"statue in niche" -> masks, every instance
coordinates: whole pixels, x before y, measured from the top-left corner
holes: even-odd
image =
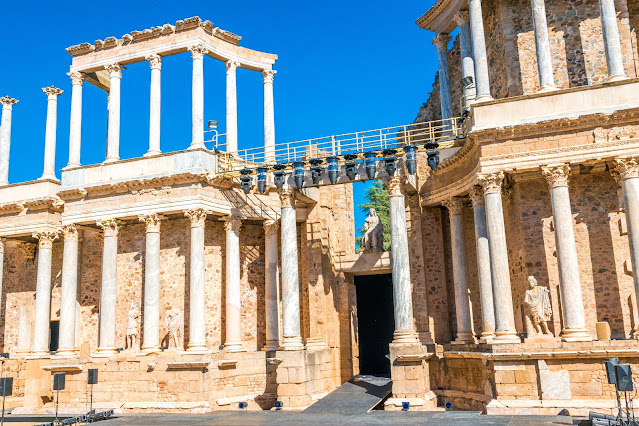
[[[364,227],[365,233],[362,240],[362,245],[364,250],[383,250],[384,242],[383,232],[384,230],[383,225],[374,208],[370,208],[368,216],[365,221]]]
[[[131,308],[128,312],[128,316],[126,336],[126,349],[131,350],[135,348],[138,334],[138,319],[140,316],[140,312],[137,307],[136,303],[132,303]]]
[[[526,316],[527,327],[529,330],[529,336],[541,335],[552,336],[547,324],[552,318],[552,310],[548,288],[543,286],[539,286],[534,276],[528,276],[528,282],[531,288],[526,291],[524,303],[527,309]]]
[[[167,346],[170,350],[171,346],[171,342],[173,342],[173,349],[181,349],[181,344],[180,340],[183,335],[183,327],[182,314],[181,309],[175,308],[167,312],[165,321],[168,333],[168,339]]]

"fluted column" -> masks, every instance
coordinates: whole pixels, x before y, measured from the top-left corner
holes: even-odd
[[[531,0],[532,8],[534,32],[535,36],[536,50],[539,79],[540,91],[548,91],[556,89],[554,79],[550,47],[548,33],[546,12],[545,5],[545,0]]]
[[[483,18],[481,3],[482,0],[469,0],[470,27],[471,31],[472,46],[476,81],[476,102],[491,100],[490,83],[484,31]]]
[[[45,135],[45,146],[44,159],[43,174],[40,179],[47,179],[58,180],[55,173],[56,134],[57,126],[57,97],[64,91],[53,86],[42,88],[42,89],[45,94],[47,94],[47,111]]]
[[[225,284],[226,294],[226,310],[225,314],[226,322],[226,339],[224,344],[226,352],[243,352],[247,350],[242,346],[241,311],[240,252],[239,232],[241,227],[241,218],[234,216],[229,216],[224,218],[226,235],[226,280]]]
[[[275,134],[274,111],[273,84],[274,80],[275,70],[264,70],[262,72],[264,89],[264,136],[265,156],[265,160],[271,162],[275,160]]]
[[[459,28],[460,50],[462,70],[462,78],[468,77],[472,78],[473,84],[468,84],[463,86],[464,103],[465,107],[469,107],[472,103],[476,95],[475,84],[475,78],[474,61],[472,53],[472,44],[470,34],[469,11],[460,11],[453,17]]]
[[[39,240],[36,285],[35,316],[33,337],[31,350],[33,355],[43,356],[49,354],[50,315],[51,301],[51,278],[52,252],[53,242],[58,236],[57,232],[46,231],[32,235]]]
[[[161,104],[161,75],[162,57],[156,53],[145,58],[149,61],[151,71],[150,94],[150,110],[149,133],[149,149],[145,155],[146,156],[156,155],[161,153],[160,142]]]
[[[72,83],[71,106],[69,138],[69,159],[66,168],[76,167],[80,166],[81,140],[82,103],[82,88],[84,80],[84,74],[79,72],[73,72],[69,73]]]
[[[483,343],[490,343],[495,336],[495,320],[491,270],[490,257],[490,250],[486,226],[486,220],[485,203],[483,189],[479,186],[474,186],[470,192],[470,197],[473,205],[477,260],[480,295],[482,314],[482,331],[480,341]]]
[[[599,0],[604,44],[607,62],[608,76],[608,81],[613,81],[622,80],[627,78],[623,63],[623,57],[621,49],[621,45],[614,0]]]
[[[438,55],[440,99],[442,119],[448,119],[452,117],[452,106],[450,90],[448,61],[447,54],[448,50],[447,46],[451,39],[449,35],[440,33],[431,41],[436,47]]]
[[[204,142],[204,110],[203,83],[204,79],[203,72],[203,57],[208,52],[202,44],[193,46],[188,49],[191,53],[192,57],[192,141],[189,149],[205,148]]]
[[[264,222],[265,238],[265,293],[266,341],[265,350],[269,351],[279,349],[280,345],[279,318],[279,295],[278,252],[278,222],[274,220],[269,219]]]
[[[443,203],[449,212],[450,220],[451,242],[452,259],[456,314],[457,334],[457,338],[453,343],[459,344],[476,343],[472,331],[472,316],[470,308],[468,285],[468,276],[467,267],[463,217],[463,205],[461,199],[457,198],[452,198]]]
[[[100,316],[99,339],[98,352],[107,355],[116,354],[116,314],[117,292],[117,279],[118,223],[112,219],[96,222],[103,230],[102,281],[100,299]]]
[[[495,338],[491,343],[520,343],[521,339],[517,335],[515,324],[507,246],[501,193],[504,176],[503,172],[478,175],[478,180],[484,191],[486,218],[486,223],[490,254],[491,270],[495,316]]]
[[[621,157],[615,159],[616,165],[616,169],[619,174],[623,191],[625,214],[627,224],[631,263],[633,271],[639,271],[639,157]],[[639,273],[632,274],[637,300],[639,300]]]
[[[9,164],[11,137],[12,106],[19,102],[19,101],[8,96],[0,97],[0,102],[2,105],[2,117],[0,123],[0,186],[8,184]]]
[[[237,99],[236,76],[237,69],[240,65],[238,61],[230,60],[226,62],[226,126],[226,152],[236,152],[238,149],[237,141],[238,141],[237,114]]]
[[[189,328],[189,339],[187,351],[196,352],[207,351],[205,333],[205,267],[204,258],[205,244],[204,240],[205,236],[205,225],[207,213],[204,209],[195,209],[184,212],[191,222],[190,275],[190,305]]]
[[[77,350],[75,339],[76,321],[77,288],[78,284],[78,250],[79,238],[78,231],[75,225],[67,225],[62,228],[62,232],[64,240],[61,287],[60,317],[59,328],[59,344],[58,355],[63,356],[71,356],[75,354]]]
[[[160,346],[159,333],[160,325],[159,321],[160,311],[159,307],[160,291],[160,235],[161,221],[164,217],[157,214],[146,215],[138,219],[146,224],[146,229],[145,264],[144,273],[144,284],[143,339],[141,347],[142,351],[153,352],[158,351]]]
[[[301,336],[300,315],[298,262],[299,256],[297,242],[295,195],[292,189],[288,188],[280,191],[281,207],[281,231],[282,285],[283,333],[282,350],[298,350],[304,347]]]
[[[402,191],[402,179],[398,176],[394,176],[385,181],[388,188],[390,203],[391,249],[392,274],[395,328],[393,343],[418,343],[419,339],[414,327],[413,309],[408,244],[405,210],[405,197]]]
[[[551,200],[558,266],[563,324],[561,335],[563,341],[588,341],[592,339],[586,329],[584,307],[581,288],[577,253],[573,225],[573,218],[571,210],[568,182],[570,167],[566,163],[542,167],[542,171],[550,187]]]
[[[113,162],[119,160],[120,125],[120,85],[122,76],[121,71],[123,68],[119,63],[113,63],[104,67],[110,72],[110,86],[109,91],[108,114],[107,137],[107,152],[105,162]]]

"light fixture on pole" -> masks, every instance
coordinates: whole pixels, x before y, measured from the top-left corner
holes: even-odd
[[[322,174],[323,174],[323,169],[321,166],[324,160],[316,158],[314,159],[308,160],[311,165],[311,176],[313,184],[317,185],[318,184]]]
[[[257,185],[258,191],[262,194],[264,194],[266,190],[267,177],[266,176],[268,169],[264,167],[262,167],[257,169]]]
[[[348,154],[343,156],[345,163],[346,173],[348,177],[351,181],[355,180],[357,174],[356,170],[357,164],[356,160],[357,156],[357,154]]]
[[[368,178],[371,179],[375,178],[377,163],[377,154],[374,152],[365,152],[364,155],[364,164],[366,173]]]
[[[240,172],[242,176],[240,177],[241,183],[241,187],[244,192],[244,193],[248,195],[251,189],[252,185],[252,170],[247,168],[245,168],[240,171]]]
[[[293,176],[295,184],[297,188],[302,188],[304,184],[304,162],[302,161],[297,161],[293,163]]]
[[[336,183],[338,179],[339,168],[339,161],[338,157],[332,156],[327,158],[327,166],[329,179],[332,185]]]
[[[412,175],[416,174],[417,164],[416,152],[417,150],[414,145],[408,145],[403,148],[405,153],[405,160],[406,168],[409,174]]]
[[[434,171],[436,171],[438,167],[440,162],[439,155],[439,151],[435,150],[438,148],[439,144],[435,142],[430,142],[423,145],[427,151],[427,162],[430,168]]]

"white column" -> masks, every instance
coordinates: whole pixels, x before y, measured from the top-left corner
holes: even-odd
[[[282,276],[283,336],[282,350],[298,350],[304,348],[301,335],[299,293],[298,256],[295,198],[294,190],[287,188],[280,192],[281,206],[281,242]]]
[[[116,220],[110,219],[96,223],[104,230],[103,246],[102,269],[102,279],[100,299],[100,312],[99,341],[98,352],[108,355],[116,354],[116,319],[117,287],[117,277],[118,225]]]
[[[533,17],[533,22],[535,38],[540,90],[540,92],[554,90],[556,89],[554,79],[551,55],[548,33],[546,12],[545,5],[545,0],[531,0]]]
[[[143,321],[144,325],[143,334],[142,351],[151,352],[157,352],[160,346],[159,333],[159,320],[160,313],[159,309],[160,289],[160,233],[161,221],[163,217],[157,214],[150,215],[141,217],[138,219],[146,224],[145,268],[144,269],[144,302]]]
[[[191,220],[190,274],[190,306],[189,329],[189,339],[187,351],[196,352],[202,352],[207,350],[205,335],[205,270],[204,255],[205,245],[204,241],[205,233],[205,225],[207,213],[204,209],[193,209],[185,212],[185,215]]]
[[[236,152],[238,148],[237,108],[236,70],[240,65],[238,61],[228,60],[225,64],[227,69],[226,74],[226,152]]]
[[[627,78],[623,63],[623,58],[621,49],[621,45],[614,0],[599,0],[602,25],[602,29],[608,70],[608,80],[613,81],[622,80]]]
[[[194,149],[205,148],[204,142],[204,109],[203,86],[204,77],[203,76],[203,57],[208,52],[202,44],[193,46],[188,49],[191,53],[192,57],[192,141],[189,149]]]
[[[27,355],[30,351],[30,335],[31,331],[30,320],[30,314],[27,308],[22,305],[19,309],[17,345],[16,352],[19,354]]]
[[[279,320],[280,316],[279,309],[279,284],[278,261],[278,225],[277,221],[268,219],[264,222],[265,236],[265,290],[266,344],[264,349],[268,351],[274,350],[278,350],[280,346]]]
[[[442,119],[448,119],[452,117],[452,106],[450,90],[448,61],[447,54],[448,50],[447,46],[451,39],[449,35],[440,33],[431,41],[436,47],[438,55],[440,99]]]
[[[33,338],[31,351],[33,355],[42,356],[49,355],[50,314],[51,302],[51,280],[52,250],[53,242],[58,236],[57,232],[47,231],[32,235],[39,240],[36,285],[35,313]]]
[[[78,254],[79,238],[78,231],[75,225],[67,225],[62,228],[62,232],[64,239],[61,290],[59,333],[59,349],[57,354],[61,356],[72,356],[76,354],[77,350],[75,338],[76,324],[76,312],[78,277]]]
[[[456,314],[457,334],[457,339],[451,343],[460,344],[476,343],[475,339],[472,332],[472,316],[470,310],[465,240],[464,234],[463,207],[461,199],[457,198],[452,198],[443,203],[449,212],[450,219],[451,245]]]
[[[561,336],[563,341],[588,341],[592,340],[585,326],[585,314],[580,281],[578,260],[573,225],[573,218],[571,210],[568,182],[570,167],[566,163],[542,167],[542,171],[550,187],[552,211],[557,254],[563,325]]]
[[[0,186],[8,184],[9,162],[11,138],[11,128],[12,108],[18,101],[18,100],[5,96],[0,98],[0,102],[2,105],[2,117],[0,123]]]
[[[509,264],[501,192],[504,176],[503,171],[498,173],[478,174],[478,180],[484,191],[486,218],[486,224],[489,244],[495,315],[495,338],[491,343],[520,343],[521,341],[517,334],[515,326]]]
[[[474,186],[470,192],[470,197],[473,205],[478,272],[479,283],[482,314],[482,331],[480,342],[485,343],[490,343],[495,336],[495,321],[491,270],[490,259],[490,251],[486,226],[486,222],[485,203],[483,189],[479,186]]]
[[[393,176],[385,182],[388,188],[390,202],[391,254],[394,310],[395,329],[392,343],[419,343],[419,338],[414,326],[412,295],[412,287],[411,283],[407,231],[405,213],[405,197],[402,191],[403,182],[399,176]]]
[[[107,150],[105,162],[113,162],[119,160],[120,125],[120,95],[121,71],[123,68],[119,63],[113,63],[104,67],[110,72],[110,84],[108,108],[107,141]]]
[[[475,68],[476,86],[476,90],[477,94],[476,99],[477,102],[484,101],[493,99],[490,93],[490,83],[484,31],[483,18],[481,3],[482,0],[469,0],[469,5],[470,23],[473,55]]]
[[[3,305],[2,307],[3,286],[3,282],[4,260],[4,256],[6,240],[4,238],[0,238],[0,315],[2,315]],[[0,350],[4,350],[4,347],[0,347]],[[6,316],[6,311],[5,314]]]
[[[264,89],[264,137],[265,157],[265,161],[270,162],[275,161],[275,133],[274,110],[273,84],[274,80],[275,70],[263,70],[262,72]]]
[[[63,90],[50,86],[51,87],[42,88],[43,92],[47,94],[48,101],[47,104],[47,112],[45,136],[45,144],[43,176],[39,179],[45,179],[58,180],[55,173],[56,134],[57,126],[57,97],[64,92]]]
[[[462,65],[462,78],[468,77],[472,78],[472,84],[463,85],[464,103],[465,107],[468,108],[472,103],[476,95],[475,86],[475,78],[474,61],[472,53],[472,44],[470,34],[470,30],[469,15],[468,11],[459,11],[454,17],[455,22],[459,25],[460,52]]]
[[[615,159],[616,163],[616,168],[619,174],[623,191],[625,214],[627,224],[631,263],[633,271],[639,271],[639,157],[621,157]],[[635,289],[636,299],[639,300],[639,273],[633,273],[633,280]]]
[[[84,73],[76,72],[69,73],[72,83],[72,90],[70,122],[69,139],[69,160],[66,167],[69,168],[80,166],[81,138],[82,104],[82,88],[84,80]]]
[[[151,70],[150,97],[150,110],[149,133],[149,149],[145,156],[149,156],[156,155],[161,153],[160,144],[161,103],[161,76],[162,56],[153,53],[146,58],[149,62]]]
[[[240,250],[239,233],[241,226],[241,218],[234,216],[225,217],[226,245],[226,280],[225,284],[226,290],[226,332],[225,351],[230,352],[242,352],[247,351],[242,345],[241,314],[241,294],[240,271]]]

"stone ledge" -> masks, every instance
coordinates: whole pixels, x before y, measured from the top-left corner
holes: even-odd
[[[195,369],[204,369],[208,367],[210,363],[209,361],[183,361],[179,362],[167,362],[167,370],[174,370]]]
[[[235,403],[244,402],[254,401],[259,395],[248,395],[238,396],[232,397],[220,398],[216,400],[216,404],[220,406],[230,405]]]
[[[236,368],[239,361],[236,359],[229,359],[227,360],[222,360],[218,361],[218,368],[222,369],[225,368]]]
[[[596,359],[617,356],[628,357],[630,356],[639,358],[639,349],[618,349],[612,348],[608,349],[579,350],[567,351],[522,352],[497,353],[462,351],[456,351],[444,352],[443,358],[484,359],[495,361],[507,361],[527,359],[531,360],[542,359],[562,359],[581,358]]]
[[[81,372],[84,368],[80,365],[43,365],[45,366],[41,366],[41,369],[46,371],[55,372],[71,372],[69,373]]]
[[[280,358],[266,358],[266,360],[267,364],[272,365],[278,365],[282,363],[284,359]]]
[[[399,363],[418,362],[428,359],[434,356],[434,354],[432,353],[425,353],[421,354],[414,354],[398,355],[395,360]]]

